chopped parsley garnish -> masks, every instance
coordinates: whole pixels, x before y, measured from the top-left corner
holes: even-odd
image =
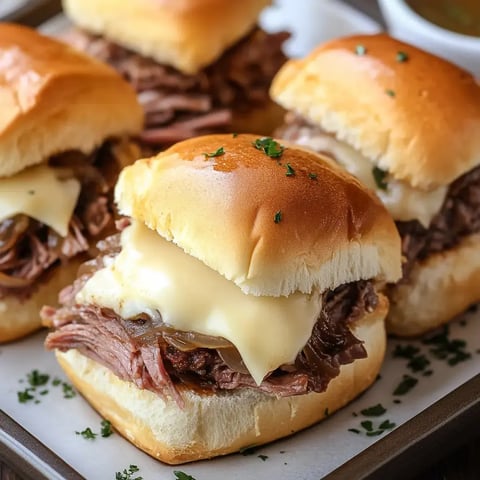
[[[355,53],[360,56],[362,56],[366,54],[367,50],[365,46],[361,44],[360,44],[355,47]]]
[[[378,426],[375,426],[373,422],[369,420],[365,420],[360,424],[364,431],[362,431],[356,428],[351,428],[347,430],[352,433],[359,434],[364,433],[366,436],[371,437],[380,435],[384,433],[388,430],[393,429],[396,425],[396,424],[387,420],[382,421]]]
[[[37,369],[33,369],[28,375],[27,373],[27,379],[29,383],[32,387],[42,386],[48,383],[50,377],[49,375],[45,373],[40,373]]]
[[[262,461],[266,461],[269,457],[266,455],[261,455],[263,454],[259,455],[258,454],[258,459],[259,457]]]
[[[289,162],[288,164],[287,162],[286,167],[286,171],[287,169],[286,175],[287,177],[294,176],[295,176],[295,171]]]
[[[28,194],[30,195],[34,195],[35,194],[35,190],[28,190]]]
[[[397,344],[393,352],[393,356],[408,359],[412,359],[420,350],[419,348],[409,344],[405,345]]]
[[[219,147],[215,152],[209,153],[204,153],[202,154],[206,157],[204,158],[211,158],[220,156],[225,154],[224,147]]]
[[[385,92],[388,96],[392,97],[392,98],[396,96],[396,94],[394,90],[390,89],[386,89]]]
[[[395,399],[394,398],[393,403],[397,404],[401,404],[402,403],[400,399]]]
[[[465,361],[471,358],[471,354],[465,350],[466,346],[466,342],[464,340],[456,339],[449,339],[449,327],[445,326],[442,331],[424,339],[421,343],[430,346],[429,352],[439,360],[445,360],[450,366],[454,366],[461,362]]]
[[[407,53],[402,51],[398,51],[396,57],[397,62],[402,63],[406,62],[409,58],[408,54]]]
[[[64,398],[69,399],[73,398],[76,396],[76,392],[75,391],[71,385],[65,382],[63,382],[62,385],[62,389]]]
[[[135,466],[137,465],[129,465],[128,469],[124,469],[123,472],[116,472],[115,479],[116,480],[143,480],[143,477],[137,476],[139,477],[133,477],[133,475],[139,471],[139,467]]]
[[[85,439],[90,440],[94,440],[98,434],[93,432],[90,427],[88,427],[81,432],[79,431],[74,432],[78,435],[80,435]]]
[[[242,447],[239,451],[239,453],[244,456],[252,455],[252,454],[256,453],[258,447],[256,446],[258,445],[248,445],[250,446]]]
[[[309,173],[308,175],[309,179],[314,180],[316,180],[318,176],[316,173]]]
[[[232,132],[232,137],[235,138],[239,137],[238,136],[238,133],[234,132],[233,134]]]
[[[194,480],[196,479],[192,476],[185,473],[181,471],[173,471],[176,480]]]
[[[383,190],[387,190],[388,184],[385,180],[388,174],[388,172],[379,168],[379,167],[374,166],[372,170],[372,174],[374,178],[376,184],[379,189]]]
[[[414,373],[420,372],[425,370],[430,364],[431,363],[425,355],[419,355],[415,356],[408,362],[407,367]]]
[[[34,399],[35,398],[32,394],[33,389],[31,388],[27,388],[23,391],[19,391],[17,392],[17,396],[19,403],[26,403],[29,401]]]
[[[274,223],[278,224],[279,223],[282,221],[283,217],[283,215],[281,211],[280,210],[276,212],[274,216]]]
[[[398,396],[404,395],[408,393],[418,383],[418,379],[413,377],[409,375],[404,375],[402,380],[398,386],[394,389],[393,395]]]
[[[285,147],[270,137],[265,137],[257,139],[253,142],[253,146],[257,149],[262,151],[268,156],[272,158],[279,158],[284,153]]]
[[[113,433],[111,422],[107,420],[102,420],[101,423],[101,436],[105,438],[106,438],[112,435]]]
[[[57,386],[61,384],[62,383],[60,379],[59,378],[55,378],[52,382],[52,383],[53,386]]]
[[[371,417],[375,417],[380,416],[386,413],[386,409],[380,404],[378,404],[371,407],[365,409],[360,412],[363,416]]]

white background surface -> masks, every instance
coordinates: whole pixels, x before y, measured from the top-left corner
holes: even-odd
[[[452,324],[450,338],[463,338],[468,342],[467,349],[472,355],[471,359],[452,367],[440,360],[432,360],[433,376],[413,375],[419,378],[417,386],[403,397],[394,397],[392,393],[404,374],[411,373],[406,367],[407,360],[392,357],[391,352],[398,340],[391,342],[381,377],[371,389],[354,402],[318,425],[291,437],[260,448],[251,456],[236,454],[212,460],[174,467],[166,466],[152,459],[115,434],[108,438],[97,437],[94,441],[88,441],[74,433],[89,427],[98,433],[101,419],[80,396],[64,400],[60,387],[48,387],[49,393],[41,398],[41,403],[20,404],[17,399],[17,392],[25,389],[28,385],[20,382],[34,368],[65,379],[50,352],[45,352],[42,345],[44,332],[18,343],[0,347],[0,407],[88,479],[113,480],[116,473],[131,464],[137,465],[144,480],[174,479],[173,470],[181,470],[194,476],[196,480],[243,480],[249,478],[260,480],[317,480],[345,462],[370,445],[385,437],[368,437],[348,432],[349,428],[360,428],[360,423],[365,417],[355,417],[351,414],[381,402],[388,412],[381,417],[371,419],[375,425],[387,419],[400,425],[480,372],[480,356],[477,352],[480,348],[480,315],[476,314],[465,326]],[[407,341],[402,343],[415,344],[432,359],[427,347],[418,342]],[[402,404],[393,404],[394,398],[401,398]],[[264,462],[258,455],[268,455]]]
[[[0,0],[0,19],[2,18],[1,17],[10,13],[14,10],[21,7],[30,1],[28,0]]]

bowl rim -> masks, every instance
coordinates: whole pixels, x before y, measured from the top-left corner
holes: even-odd
[[[415,22],[422,30],[422,33],[427,33],[441,43],[455,44],[464,48],[475,49],[477,52],[480,47],[480,37],[457,33],[437,25],[426,19],[415,11],[407,4],[406,0],[378,0],[382,11],[395,11]],[[394,15],[387,18],[388,23],[392,24],[402,19]]]

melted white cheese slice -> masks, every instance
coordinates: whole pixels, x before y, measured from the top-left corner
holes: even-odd
[[[305,146],[317,152],[331,152],[342,166],[350,173],[359,179],[364,185],[373,190],[382,201],[395,220],[404,221],[416,219],[427,228],[432,219],[440,210],[447,194],[447,187],[442,187],[429,191],[423,191],[412,187],[407,183],[395,179],[390,176],[386,176],[387,189],[379,189],[372,172],[374,166],[370,160],[348,145],[326,134],[312,135],[310,129],[302,129],[299,137],[295,142],[300,145]]]
[[[0,178],[0,221],[18,214],[25,214],[49,226],[64,238],[68,232],[68,225],[79,196],[81,185],[77,179],[71,178],[61,180],[59,176],[63,170],[51,168],[46,164],[28,168],[11,177]]]
[[[106,267],[96,272],[76,296],[76,302],[95,304],[112,309],[123,318],[131,318],[143,312],[151,314],[160,311],[164,322],[179,330],[198,332],[204,334],[224,337],[236,346],[247,368],[258,385],[269,372],[284,364],[292,363],[307,342],[321,310],[321,293],[308,295],[296,293],[287,297],[267,297],[246,295],[235,285],[197,259],[185,253],[178,247],[148,228],[142,223],[134,221],[121,235],[122,250]]]

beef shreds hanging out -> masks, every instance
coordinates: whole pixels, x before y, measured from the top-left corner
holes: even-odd
[[[181,140],[207,133],[230,131],[233,112],[245,112],[260,108],[269,102],[268,90],[272,79],[280,67],[287,60],[280,47],[290,34],[285,32],[269,34],[256,27],[249,35],[229,49],[214,63],[198,73],[193,75],[184,74],[172,67],[159,64],[153,60],[121,47],[99,36],[92,35],[77,29],[72,31],[65,40],[74,46],[111,65],[125,77],[134,87],[145,112],[145,129],[140,138],[145,144],[160,145],[169,145]]]
[[[22,300],[28,299],[36,290],[41,282],[46,281],[53,266],[87,251],[101,233],[105,234],[112,233],[114,229],[112,199],[112,191],[115,180],[122,167],[122,159],[116,157],[114,144],[108,142],[92,154],[86,155],[78,151],[70,151],[51,158],[49,164],[53,167],[64,167],[66,176],[73,176],[81,182],[80,196],[70,221],[67,237],[62,237],[50,227],[23,214],[8,218],[0,222],[0,298],[13,295]]]
[[[371,281],[362,281],[346,284],[324,294],[323,308],[314,328],[310,339],[292,365],[284,365],[269,374],[258,387],[242,363],[237,350],[227,340],[185,332],[179,332],[164,324],[160,314],[155,319],[146,315],[136,319],[124,319],[111,310],[93,305],[76,305],[74,301],[75,296],[95,270],[102,267],[95,261],[91,261],[74,285],[64,291],[62,297],[65,306],[57,310],[45,306],[42,312],[43,320],[56,329],[47,336],[46,348],[62,350],[77,349],[84,355],[104,365],[122,379],[134,382],[137,387],[179,399],[178,385],[185,384],[191,388],[207,391],[228,390],[245,387],[254,388],[278,396],[286,396],[325,391],[331,379],[339,374],[341,366],[367,356],[361,341],[352,334],[350,326],[367,312],[372,312],[377,305],[378,298]],[[113,241],[103,247],[114,252],[117,247]],[[213,343],[222,348],[204,348],[195,346]]]

